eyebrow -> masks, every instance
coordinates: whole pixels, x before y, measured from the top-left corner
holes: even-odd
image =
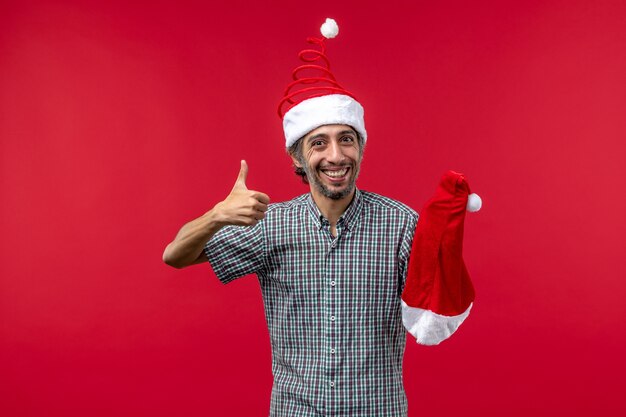
[[[348,129],[350,130],[346,130],[339,132],[339,135],[347,134],[351,134],[355,136],[358,134],[352,129]]]
[[[307,139],[307,142],[311,142],[319,138],[326,138],[330,135],[323,133],[319,133]],[[350,129],[348,130],[344,130],[339,132],[338,135],[350,134],[355,136],[356,138],[357,134],[356,131],[352,130],[354,129]]]

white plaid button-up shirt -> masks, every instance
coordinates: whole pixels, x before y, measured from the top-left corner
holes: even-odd
[[[418,216],[412,209],[394,200],[375,194],[357,190],[354,199],[337,223],[337,238],[331,235],[329,222],[321,215],[309,193],[284,203],[270,204],[265,219],[253,227],[225,226],[206,244],[205,253],[217,277],[224,283],[252,273],[256,274],[260,282],[271,343],[274,382],[269,416],[407,416],[407,406],[402,379],[402,360],[406,338],[402,322],[400,298],[405,279],[412,240]]]

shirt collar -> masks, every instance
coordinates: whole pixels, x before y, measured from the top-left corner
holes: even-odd
[[[353,226],[362,207],[362,194],[359,189],[356,189],[352,200],[338,221],[338,225],[342,225],[346,230],[350,230],[352,226]],[[328,220],[323,216],[314,201],[310,192],[305,201],[310,213],[315,221],[317,226],[321,229],[325,225],[329,224]]]

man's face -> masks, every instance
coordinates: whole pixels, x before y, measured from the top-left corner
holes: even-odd
[[[357,134],[349,125],[324,125],[310,132],[302,140],[302,156],[301,160],[292,156],[295,165],[304,169],[313,193],[335,200],[339,200],[351,195],[355,188],[355,184],[359,171],[362,155]]]

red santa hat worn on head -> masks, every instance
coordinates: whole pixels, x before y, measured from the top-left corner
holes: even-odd
[[[475,292],[462,257],[462,248],[465,211],[478,211],[483,203],[478,195],[470,193],[469,186],[463,174],[448,171],[443,177],[434,195],[425,206],[420,215],[415,231],[404,290],[402,296],[402,312],[404,327],[416,338],[418,343],[426,345],[435,345],[451,336],[468,316],[474,300]]]
[[[299,53],[299,57],[304,63],[296,68],[292,74],[293,81],[285,89],[284,96],[278,106],[278,115],[282,119],[287,148],[311,131],[323,125],[334,124],[342,124],[349,125],[357,131],[364,144],[367,138],[364,122],[364,110],[352,93],[344,89],[336,80],[330,69],[330,63],[325,53],[326,48],[325,41],[337,36],[339,28],[333,19],[328,18],[321,28],[322,38],[308,38],[307,42],[320,49],[305,49]]]

